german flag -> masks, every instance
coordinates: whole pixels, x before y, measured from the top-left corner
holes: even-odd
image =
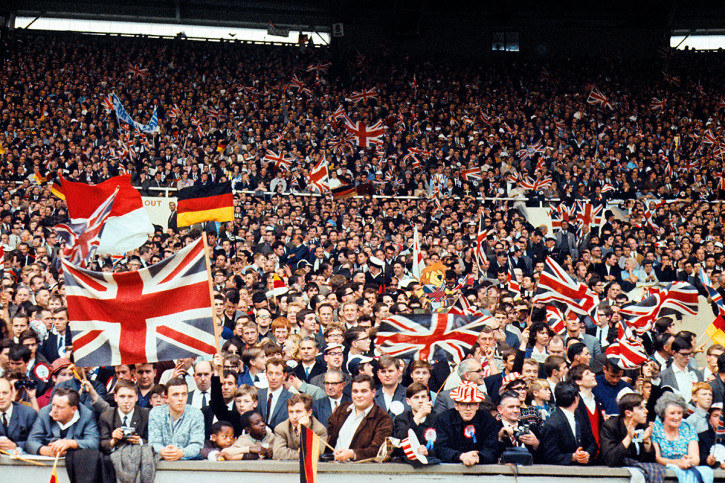
[[[720,344],[725,344],[725,320],[721,313],[707,328],[705,332],[710,339],[715,343]]]
[[[220,141],[217,145],[216,151],[219,152],[224,152],[226,149],[228,145],[228,142],[226,141]]]
[[[197,223],[209,221],[228,222],[234,220],[233,200],[231,182],[203,186],[195,185],[179,190],[177,209],[177,226],[182,227],[189,226]]]
[[[301,425],[300,438],[300,483],[316,483],[317,471],[317,464],[320,454],[320,450],[318,436],[308,427]]]
[[[350,185],[343,185],[339,187],[332,190],[333,199],[336,200],[348,198],[355,196],[357,196],[357,188]]]
[[[63,189],[61,185],[56,178],[52,181],[51,188],[51,193],[62,200],[66,199]]]

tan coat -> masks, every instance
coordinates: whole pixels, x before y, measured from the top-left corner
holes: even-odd
[[[277,425],[274,432],[275,436],[273,446],[273,459],[278,460],[299,460],[300,438],[298,431],[290,423],[288,419]],[[314,418],[311,418],[311,428],[314,433],[324,441],[327,441],[327,429],[318,421]],[[319,443],[320,454],[322,454],[326,448],[325,444]]]

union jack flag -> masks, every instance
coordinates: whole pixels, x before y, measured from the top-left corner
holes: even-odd
[[[431,216],[435,216],[439,213],[443,213],[444,210],[438,196],[439,190],[436,190],[433,197],[433,208],[431,212]]]
[[[699,165],[698,161],[692,160],[685,160],[687,161],[683,161],[679,168],[679,171],[683,171],[690,172],[698,169]]]
[[[175,105],[169,109],[169,117],[177,118],[181,118],[181,110],[176,103]]]
[[[345,129],[356,138],[358,147],[366,148],[370,148],[377,144],[382,142],[383,131],[383,124],[381,120],[369,127],[361,121],[354,123],[347,119],[346,118]]]
[[[623,307],[620,311],[623,320],[627,327],[637,334],[641,335],[650,330],[657,319],[670,314],[683,314],[696,315],[698,303],[698,290],[687,282],[673,282],[666,287],[653,294],[636,304]]]
[[[702,283],[704,287],[707,291],[710,298],[712,302],[718,307],[719,313],[721,316],[725,315],[725,303],[722,296],[712,285],[712,283],[704,269],[701,266],[700,271],[700,276]]]
[[[548,189],[551,185],[553,181],[550,176],[546,176],[542,178],[534,180],[528,177],[524,180],[520,180],[519,186],[523,189],[536,191]]]
[[[463,359],[467,351],[475,344],[483,326],[492,321],[492,316],[478,317],[444,314],[434,314],[432,315],[416,315],[408,317],[400,315],[393,316],[382,320],[377,333],[375,344],[384,353],[407,360],[427,360],[433,362],[441,360],[450,360],[459,361]]]
[[[148,69],[140,67],[138,64],[132,65],[134,64],[129,64],[127,71],[129,73],[136,77],[148,77],[149,73]]]
[[[553,302],[546,305],[546,320],[551,329],[557,334],[562,335],[566,332],[566,313],[567,311],[565,305],[558,302]]]
[[[614,360],[618,367],[625,370],[635,369],[639,367],[648,360],[648,356],[640,339],[635,337],[623,337],[610,344],[605,350],[607,355],[607,359]]]
[[[655,97],[653,97],[650,105],[650,109],[653,110],[664,110],[664,109],[666,105],[666,98],[661,99],[661,100]]]
[[[615,192],[616,190],[616,188],[611,184],[607,183],[603,185],[601,189],[601,193],[604,194],[611,192]]]
[[[203,242],[201,238],[182,249],[179,253],[145,269],[119,273],[95,272],[80,268],[63,259],[62,263],[65,278],[71,335],[76,364],[80,366],[102,366],[154,362],[217,353],[211,306],[211,297]]]
[[[321,194],[329,191],[328,180],[328,163],[325,157],[323,155],[310,172],[309,179],[310,186],[317,190]]]
[[[603,205],[600,204],[595,206],[591,203],[583,201],[577,201],[575,210],[576,212],[576,219],[578,231],[581,232],[584,225],[593,226],[597,226],[601,225],[603,216]]]
[[[665,72],[663,72],[663,76],[665,80],[668,84],[680,86],[680,79],[678,76],[674,76]]]
[[[268,149],[263,159],[265,161],[274,164],[276,170],[282,169],[287,170],[291,169],[293,159],[274,152]]]
[[[562,221],[566,221],[570,223],[575,219],[576,213],[575,205],[568,206],[562,203],[558,205],[551,205],[549,210],[549,214],[552,220],[552,228],[555,230],[560,230]]]
[[[63,250],[63,257],[72,263],[81,267],[85,268],[94,254],[100,243],[102,233],[107,219],[111,213],[114,201],[118,192],[118,187],[113,194],[95,210],[93,214],[87,219],[72,219],[69,224],[59,224],[54,227],[59,237],[66,242]]]
[[[477,167],[475,168],[467,169],[461,171],[461,176],[464,181],[468,182],[475,181],[480,182],[482,178],[481,172],[481,168]]]
[[[196,116],[192,116],[190,123],[196,128],[196,133],[200,139],[204,137],[204,132],[201,125]]]
[[[439,286],[431,285],[426,285],[423,287],[423,291],[431,301],[437,303],[442,304],[446,299],[446,295],[445,290],[446,286],[445,283]]]
[[[508,262],[507,285],[507,290],[515,294],[516,295],[520,295],[520,285],[516,277],[513,266],[512,260],[509,258]]]
[[[329,63],[325,63],[327,64],[313,64],[307,67],[307,71],[310,72],[314,71],[319,73],[321,71],[326,72],[331,64]]]
[[[479,309],[472,305],[470,303],[466,297],[462,293],[459,298],[455,304],[447,311],[447,314],[452,315],[456,315],[471,316],[480,317],[485,316]],[[457,304],[461,307],[455,305]]]
[[[587,103],[594,105],[599,105],[607,108],[611,110],[614,109],[608,97],[602,94],[596,87],[592,87],[592,88],[587,99]]]
[[[488,229],[484,229],[483,224],[483,216],[481,216],[479,220],[479,224],[477,236],[476,241],[475,255],[475,259],[480,273],[484,273],[486,269],[486,257],[485,250],[486,240],[488,236]]]
[[[701,141],[705,144],[711,145],[719,143],[717,137],[713,134],[711,130],[707,130],[703,135]]]
[[[361,91],[353,91],[349,99],[352,102],[356,104],[360,102],[367,101],[374,98],[378,98],[378,93],[377,88],[374,87],[370,89],[364,89]]]
[[[220,118],[220,112],[217,108],[213,106],[208,106],[207,111],[208,115],[215,119],[219,120]]]
[[[716,105],[716,109],[720,110],[721,109],[725,109],[725,98],[721,98]]]
[[[416,157],[414,153],[410,152],[409,153],[404,156],[403,155],[402,161],[405,162],[411,161],[411,167],[414,169],[419,169],[421,165],[420,160]],[[408,148],[409,152],[412,148]]]
[[[589,315],[599,302],[597,294],[592,291],[584,284],[573,280],[569,274],[555,261],[551,257],[547,257],[545,263],[544,269],[541,273],[537,287],[537,292],[531,301],[542,303],[561,302],[567,305],[570,310],[582,315]]]
[[[561,120],[556,120],[555,122],[555,126],[557,130],[562,132],[566,131],[566,127],[567,127],[565,122]]]
[[[114,107],[111,94],[107,95],[109,96],[104,97],[102,101],[102,105],[105,110],[109,112],[114,111]]]
[[[289,84],[289,89],[294,89],[301,93],[311,96],[313,95],[312,91],[304,86],[304,83],[300,80],[299,80],[295,74]]]

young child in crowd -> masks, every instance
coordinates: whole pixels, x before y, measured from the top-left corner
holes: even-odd
[[[537,410],[540,414],[542,420],[546,421],[551,414],[552,408],[550,404],[551,396],[551,390],[547,380],[543,379],[536,379],[531,382],[527,393],[527,397],[526,401],[527,405]]]
[[[233,426],[229,423],[225,421],[218,421],[212,425],[210,439],[206,441],[204,447],[200,450],[200,455],[203,459],[207,459],[213,461],[221,461],[225,459],[221,452],[223,450],[230,447],[235,441]]]
[[[219,452],[226,460],[271,459],[273,454],[273,448],[274,434],[266,425],[262,417],[258,412],[252,411],[248,411],[243,414],[241,419],[244,432],[231,446]]]

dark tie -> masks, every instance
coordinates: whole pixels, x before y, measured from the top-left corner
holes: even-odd
[[[203,391],[202,393],[202,397],[201,408],[203,409],[207,407],[207,395],[206,391]]]
[[[6,412],[3,412],[2,415],[2,424],[5,432],[7,435],[8,429],[8,425],[7,416]]]
[[[271,411],[272,407],[273,395],[270,393],[268,397],[267,404],[267,421],[268,425],[272,418]]]
[[[123,422],[124,423],[122,423],[124,427],[127,427],[128,425],[128,415],[124,415]]]

